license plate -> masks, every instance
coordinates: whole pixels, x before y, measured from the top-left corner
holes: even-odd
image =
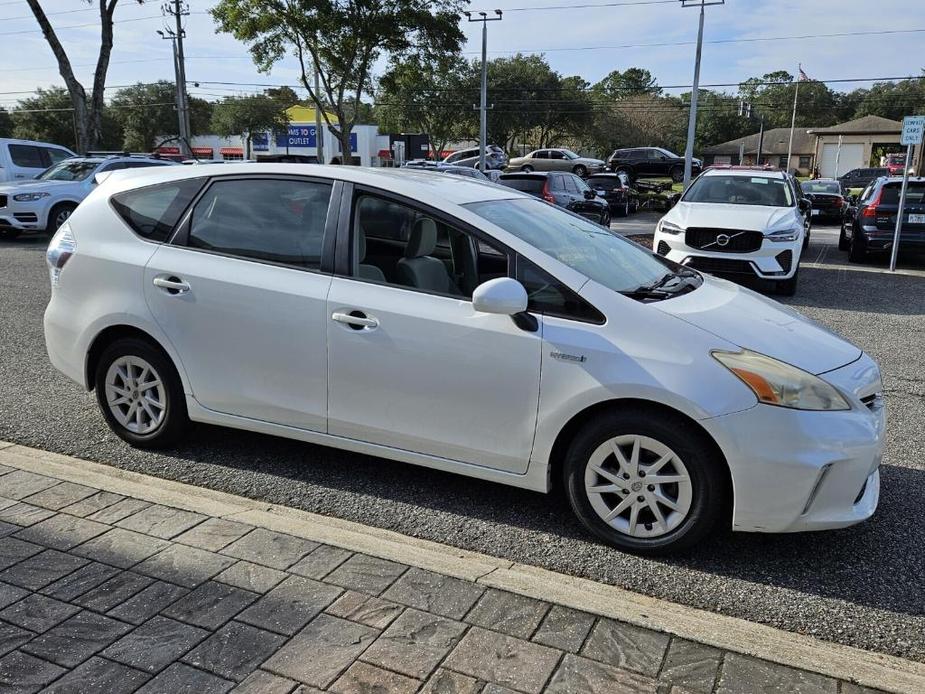
[[[813,209],[811,212],[812,215],[815,216],[819,215],[821,211],[820,209]]]
[[[925,214],[910,214],[908,217],[908,223],[913,224],[925,224]]]

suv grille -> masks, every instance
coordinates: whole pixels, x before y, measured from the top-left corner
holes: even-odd
[[[721,274],[743,274],[756,276],[751,263],[747,261],[721,258],[711,258],[694,256],[687,259],[684,264],[695,269],[710,273]]]
[[[707,250],[711,252],[751,252],[760,249],[764,237],[761,232],[730,229],[704,228],[691,227],[687,231],[685,237],[685,244],[693,248]]]

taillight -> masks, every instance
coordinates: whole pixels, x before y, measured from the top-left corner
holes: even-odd
[[[878,192],[878,193],[875,199],[871,201],[871,203],[865,207],[861,214],[862,217],[867,218],[875,218],[877,215],[877,209],[881,201],[883,189],[882,187]]]
[[[60,274],[66,263],[77,250],[76,240],[70,227],[66,221],[52,237],[46,252],[46,259],[49,269],[52,288],[58,285]]]
[[[544,184],[542,190],[541,195],[544,200],[551,203],[555,204],[555,198],[551,193],[549,189],[548,179]]]

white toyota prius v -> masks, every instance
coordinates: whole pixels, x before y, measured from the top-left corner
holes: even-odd
[[[115,433],[136,447],[170,446],[182,441],[192,421],[273,434],[445,470],[541,492],[562,484],[576,515],[591,532],[624,550],[651,554],[690,547],[720,522],[740,531],[783,532],[840,528],[868,519],[877,507],[885,422],[879,366],[860,349],[791,310],[744,288],[676,264],[576,215],[510,188],[423,172],[282,164],[168,167],[109,174],[56,233],[47,252],[52,290],[44,321],[47,349],[53,366],[95,393],[103,416]]]

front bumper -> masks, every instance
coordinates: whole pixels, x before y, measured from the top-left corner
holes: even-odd
[[[707,272],[716,274],[743,275],[777,281],[791,278],[796,273],[802,246],[802,237],[793,242],[780,242],[764,240],[760,248],[749,252],[710,252],[688,246],[685,242],[685,234],[669,234],[662,232],[656,232],[652,248],[656,253],[676,262]]]
[[[30,202],[15,202],[10,194],[5,205],[0,208],[0,229],[16,229],[22,231],[40,231],[45,229],[47,217],[47,206],[44,201]]]
[[[869,356],[863,355],[856,362],[819,376],[837,387],[852,405],[851,411],[811,412],[759,405],[745,411],[700,421],[725,453],[732,477],[734,496],[733,530],[759,532],[793,532],[842,528],[864,521],[872,516],[878,504],[880,487],[879,467],[884,449],[885,418],[878,367]]]

